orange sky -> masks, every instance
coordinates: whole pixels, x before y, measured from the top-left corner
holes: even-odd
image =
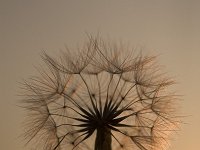
[[[36,0],[32,1],[22,0],[14,1],[4,0],[0,0],[0,66],[1,70],[0,87],[0,116],[1,120],[0,135],[0,149],[5,150],[26,150],[23,146],[22,141],[17,138],[22,132],[22,127],[20,123],[23,119],[24,114],[20,108],[15,105],[17,105],[19,86],[18,82],[23,78],[27,78],[35,72],[34,66],[41,64],[40,54],[43,49],[50,53],[54,53],[60,49],[64,49],[64,45],[74,45],[86,38],[86,32],[94,35],[99,32],[103,36],[108,36],[112,39],[127,41],[131,45],[135,45],[142,48],[149,53],[158,54],[160,63],[165,66],[166,71],[177,80],[178,84],[176,87],[178,93],[183,95],[181,105],[183,114],[189,116],[184,119],[185,125],[182,126],[182,130],[173,140],[170,150],[197,150],[200,145],[199,139],[200,133],[200,108],[199,110],[200,102],[199,98],[200,96],[199,88],[200,82],[200,23],[200,1],[196,0],[103,0],[99,1],[85,0]]]

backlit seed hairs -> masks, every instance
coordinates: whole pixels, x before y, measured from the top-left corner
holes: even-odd
[[[99,38],[90,37],[83,47],[74,52],[68,49],[61,53],[61,57],[57,59],[45,53],[41,56],[47,66],[37,70],[41,73],[23,82],[23,96],[22,105],[27,111],[27,118],[25,121],[25,129],[24,136],[28,143],[32,143],[33,148],[39,150],[41,149],[46,150],[106,150],[164,150],[168,146],[169,134],[178,128],[179,121],[176,116],[176,107],[177,97],[167,89],[175,83],[161,72],[160,68],[155,62],[155,56],[146,56],[128,48],[122,44],[105,42]]]

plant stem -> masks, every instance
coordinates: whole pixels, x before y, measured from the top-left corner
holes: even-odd
[[[112,150],[111,143],[111,137],[112,139],[111,135],[111,131],[108,129],[103,129],[105,128],[101,129],[103,128],[98,128],[97,131],[95,142],[95,150]]]

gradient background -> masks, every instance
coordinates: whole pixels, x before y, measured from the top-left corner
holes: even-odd
[[[46,50],[47,53],[55,53],[60,49],[64,49],[64,45],[74,45],[86,38],[85,32],[96,35],[98,32],[103,36],[108,36],[112,39],[127,41],[132,45],[138,45],[143,47],[144,51],[155,54],[159,54],[159,60],[161,64],[165,66],[165,70],[178,81],[176,88],[179,94],[183,95],[181,105],[183,114],[189,116],[184,119],[185,125],[182,126],[182,131],[177,134],[173,140],[170,150],[197,150],[200,146],[199,135],[200,137],[200,93],[199,89],[200,83],[200,7],[200,1],[196,0],[114,0],[20,0],[0,0],[0,93],[1,97],[0,102],[0,149],[5,150],[27,150],[28,148],[23,147],[23,141],[18,137],[22,132],[22,121],[25,115],[21,108],[16,106],[19,99],[17,95],[19,91],[19,86],[18,82],[23,78],[27,78],[35,73],[35,66],[41,63],[40,55],[42,50]]]

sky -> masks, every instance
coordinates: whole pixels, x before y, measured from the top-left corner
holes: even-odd
[[[56,0],[0,0],[0,96],[0,149],[9,150],[27,150],[20,136],[23,130],[23,126],[22,122],[26,114],[17,106],[19,101],[19,82],[27,78],[36,73],[35,67],[42,63],[40,55],[43,50],[49,53],[55,53],[62,49],[66,46],[64,45],[75,46],[87,38],[86,34],[96,35],[98,32],[101,36],[116,40],[121,40],[142,48],[145,52],[159,55],[158,59],[160,64],[163,65],[167,73],[171,75],[177,82],[175,88],[178,94],[182,95],[180,104],[181,112],[185,117],[183,117],[183,123],[180,131],[176,133],[172,140],[170,150],[196,150],[200,145],[199,139],[200,133],[200,99],[200,94],[199,90],[200,84],[200,58],[200,1],[196,0]]]

